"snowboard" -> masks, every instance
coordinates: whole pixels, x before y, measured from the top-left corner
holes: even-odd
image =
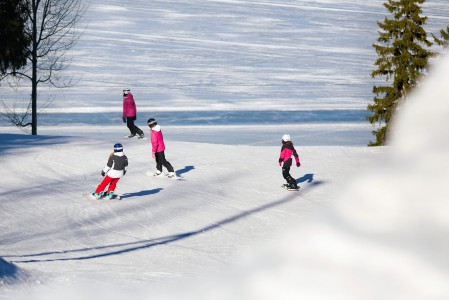
[[[299,191],[299,187],[300,189],[299,185],[298,188],[290,188],[285,184],[284,183],[281,187],[289,191]]]

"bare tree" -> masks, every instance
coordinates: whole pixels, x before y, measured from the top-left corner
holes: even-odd
[[[37,135],[37,108],[38,84],[47,84],[59,88],[70,86],[73,83],[71,77],[63,77],[62,73],[70,64],[70,60],[66,54],[75,44],[81,35],[81,31],[77,30],[77,26],[80,22],[87,8],[85,2],[81,0],[30,0],[28,10],[28,21],[25,30],[25,34],[30,38],[31,43],[28,49],[27,65],[15,74],[20,78],[16,81],[16,85],[20,85],[21,80],[24,79],[31,81],[31,95],[30,102],[25,111],[20,112],[13,108],[8,107],[3,101],[4,114],[12,124],[22,129],[31,126],[32,135]],[[31,113],[31,123],[29,117]]]

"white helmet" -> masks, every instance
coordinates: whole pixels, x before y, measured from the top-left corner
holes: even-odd
[[[282,141],[288,142],[286,141],[291,141],[291,138],[289,134],[284,134],[282,137]]]
[[[124,90],[123,88],[123,94],[126,95],[130,93],[130,89],[129,88],[125,88]]]

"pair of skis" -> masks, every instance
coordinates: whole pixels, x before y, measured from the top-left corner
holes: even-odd
[[[112,197],[107,196],[107,194],[108,193],[105,192],[101,193],[101,198],[96,198],[93,194],[93,193],[86,195],[85,195],[88,199],[93,200],[100,200],[104,199],[111,200],[121,200],[121,199],[120,195],[116,195],[115,193]]]
[[[154,173],[150,172],[146,172],[145,174],[150,177],[159,178],[165,178],[170,180],[185,181],[185,179],[183,177],[176,175],[172,177],[171,177],[167,174],[164,175],[164,174],[155,175]]]
[[[106,192],[103,192],[100,198],[96,198],[91,192],[91,194],[83,195],[90,200],[100,200],[104,199],[113,200],[121,200],[121,196],[119,195],[114,194],[112,198],[108,197]],[[147,172],[146,175],[148,176],[160,178],[165,178],[171,180],[181,181],[185,181],[185,179],[184,178],[179,176],[169,177],[166,175],[153,175],[153,173]]]

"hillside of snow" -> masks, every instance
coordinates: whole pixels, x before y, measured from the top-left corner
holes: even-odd
[[[167,126],[160,120],[166,141],[166,154],[181,180],[148,176],[155,168],[149,140],[123,139],[127,129],[122,123],[112,126],[73,123],[39,127],[40,136],[26,136],[9,127],[0,126],[0,171],[0,299],[187,299],[330,299],[335,300],[422,299],[447,299],[449,295],[447,196],[448,171],[449,57],[437,59],[431,76],[399,112],[390,146],[374,148],[347,146],[360,130],[371,130],[368,124],[282,124],[219,126]],[[378,0],[355,3],[351,1],[242,1],[238,0],[182,1],[117,1],[91,0],[85,36],[73,51],[72,73],[82,76],[78,86],[65,90],[49,108],[50,112],[120,113],[121,89],[129,85],[138,96],[139,122],[159,111],[255,110],[361,109],[372,98],[369,74],[374,56],[371,46],[377,34],[372,28],[385,13]],[[92,200],[85,197],[101,182],[100,172],[116,142],[122,142],[130,163],[127,175],[119,181],[116,192],[122,195],[122,201]],[[281,135],[290,132],[301,159],[301,167],[291,170],[301,189],[290,193],[279,186],[284,183],[278,163]],[[425,3],[431,19],[445,25],[447,4],[444,0]]]
[[[167,158],[175,167],[181,179],[156,178],[145,174],[154,170],[148,140],[128,140],[122,142],[130,161],[129,173],[119,181],[117,190],[123,197],[121,201],[89,200],[82,195],[94,189],[101,179],[100,171],[116,139],[42,136],[37,137],[3,134],[0,167],[4,173],[1,191],[0,213],[2,273],[3,285],[1,292],[3,299],[56,299],[62,296],[95,298],[98,294],[119,298],[126,295],[144,299],[150,294],[156,299],[294,299],[300,296],[311,299],[443,299],[448,296],[447,223],[448,163],[447,115],[449,108],[446,99],[449,92],[446,82],[449,58],[440,61],[439,67],[401,111],[397,121],[391,146],[378,148],[317,146],[302,147],[297,144],[303,166],[291,170],[301,188],[297,193],[279,188],[282,181],[277,159],[280,146],[246,146],[167,141]],[[213,288],[204,290],[204,284]]]
[[[0,168],[5,171],[1,192],[1,218],[2,246],[1,257],[30,273],[29,283],[42,282],[46,285],[58,284],[69,285],[82,283],[91,286],[104,283],[120,287],[124,281],[127,288],[155,288],[172,282],[217,274],[236,263],[236,254],[251,247],[262,240],[268,242],[281,232],[294,226],[308,215],[310,211],[335,200],[338,191],[364,170],[372,168],[385,154],[385,149],[349,147],[297,147],[303,164],[291,171],[301,186],[300,192],[289,192],[279,187],[284,181],[277,161],[280,147],[238,146],[175,142],[167,141],[167,157],[182,178],[178,181],[145,175],[155,169],[148,140],[121,140],[130,163],[129,170],[125,177],[119,181],[116,192],[122,195],[121,201],[89,200],[82,195],[93,191],[102,179],[100,173],[116,140],[70,137],[1,135],[6,146],[1,151]]]

